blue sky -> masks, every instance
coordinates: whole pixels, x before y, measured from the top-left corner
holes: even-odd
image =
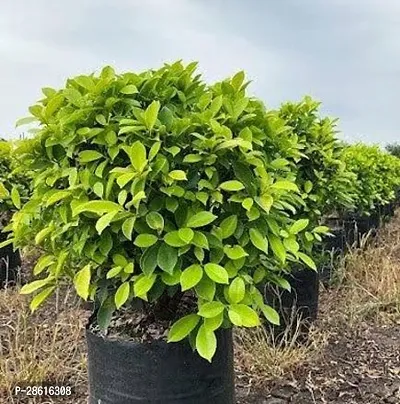
[[[113,0],[53,0],[3,0],[0,13],[0,132],[3,137],[15,137],[21,133],[13,127],[16,120],[27,115],[27,107],[40,97],[40,88],[46,86],[60,87],[68,76],[99,70],[104,64],[111,64],[119,70],[140,70],[178,59],[199,61],[200,70],[207,81],[218,80],[243,69],[253,82],[249,90],[272,108],[285,101],[299,99],[307,93],[323,102],[323,113],[340,118],[340,127],[346,140],[386,144],[400,139],[397,119],[399,106],[400,78],[400,0],[247,0]]]

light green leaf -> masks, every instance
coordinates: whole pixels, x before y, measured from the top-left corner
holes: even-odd
[[[210,212],[206,211],[202,211],[190,217],[187,223],[187,227],[194,228],[202,227],[207,225],[213,222],[213,221],[218,217],[216,216]]]
[[[307,227],[309,223],[309,219],[300,219],[293,223],[289,229],[289,233],[294,234],[296,234],[303,230]]]
[[[211,364],[211,361],[216,351],[217,343],[216,337],[213,331],[209,330],[203,324],[199,329],[196,338],[196,348],[200,356],[208,360]]]
[[[298,256],[301,260],[302,261],[308,266],[312,269],[316,271],[317,269],[316,265],[312,258],[305,254],[300,252],[298,252]]]
[[[41,257],[40,257],[35,266],[33,270],[33,274],[36,275],[40,274],[45,268],[49,266],[55,262],[55,257],[52,255],[45,255]]]
[[[225,268],[217,264],[213,263],[207,263],[204,268],[206,273],[210,279],[217,283],[223,284],[227,284],[229,283],[229,279],[228,274]]]
[[[250,307],[244,304],[232,304],[229,308],[228,315],[234,325],[246,327],[255,327],[261,324],[258,314]]]
[[[110,279],[118,275],[122,271],[123,267],[121,266],[117,266],[112,268],[107,272],[106,277],[106,279]]]
[[[249,230],[249,234],[251,242],[256,248],[266,253],[268,252],[268,239],[262,235],[260,231],[256,228],[252,228]]]
[[[119,204],[109,201],[104,201],[98,200],[100,201],[90,201],[82,204],[78,206],[74,209],[74,216],[81,213],[86,212],[91,212],[99,214],[97,215],[101,215],[114,211],[120,211],[123,209]]]
[[[182,287],[182,291],[185,291],[191,288],[192,288],[198,284],[202,278],[203,274],[203,270],[201,266],[197,264],[193,264],[187,268],[183,271],[180,278],[180,282]]]
[[[156,122],[158,115],[158,114],[160,107],[160,102],[158,101],[154,101],[149,105],[144,113],[144,118],[147,129],[152,130]]]
[[[135,281],[134,286],[134,295],[137,297],[145,298],[147,293],[151,289],[155,282],[157,278],[155,274],[154,274],[147,276],[148,275],[143,275],[141,276]]]
[[[214,302],[209,302],[202,304],[198,312],[198,315],[205,318],[212,318],[222,313],[225,308],[224,304],[218,301],[212,301]]]
[[[13,187],[11,191],[11,199],[14,205],[17,209],[20,209],[21,207],[21,200],[20,195],[17,188],[15,187]]]
[[[141,248],[145,248],[149,247],[153,245],[157,242],[158,239],[157,236],[156,236],[152,234],[139,234],[134,241],[134,245]]]
[[[161,231],[163,230],[164,226],[164,220],[162,216],[157,212],[149,212],[146,216],[146,221],[149,227],[154,230]]]
[[[145,146],[139,141],[137,141],[129,148],[124,148],[125,152],[126,150],[130,158],[132,166],[134,167],[136,171],[141,172],[143,171],[147,164],[147,155]]]
[[[245,188],[243,184],[239,181],[235,180],[229,180],[231,181],[227,181],[220,184],[219,188],[223,190],[232,192],[239,191]]]
[[[180,319],[174,323],[169,331],[168,336],[168,342],[177,342],[182,340],[190,334],[195,328],[199,322],[200,318],[197,314],[190,314]]]
[[[51,278],[45,278],[47,279],[38,280],[31,282],[23,286],[20,291],[21,294],[29,294],[47,285],[53,281],[53,279]]]
[[[45,289],[35,296],[32,300],[30,304],[30,308],[32,312],[32,313],[48,298],[55,289],[55,286],[52,286]]]
[[[79,296],[85,300],[87,300],[87,299],[89,295],[89,290],[91,275],[90,264],[88,264],[77,273],[76,274],[74,278],[74,284],[76,291]]]
[[[132,84],[128,84],[130,85],[127,85],[120,90],[121,93],[124,94],[129,95],[133,94],[138,93],[138,90],[136,86]]]
[[[265,305],[265,304],[261,306],[261,309],[266,319],[271,323],[275,325],[280,325],[280,318],[278,312],[274,309],[268,305]]]
[[[188,244],[192,241],[194,236],[194,232],[192,229],[188,228],[181,228],[183,229],[179,229],[178,232],[179,238],[187,244]]]
[[[112,220],[116,215],[118,213],[117,211],[113,211],[113,212],[108,213],[97,220],[95,227],[99,235],[103,232],[103,230],[109,226]]]
[[[222,232],[222,238],[224,239],[228,238],[234,234],[236,230],[238,221],[237,215],[231,215],[222,221],[219,227],[221,228]]]
[[[216,283],[207,277],[203,277],[202,279],[195,287],[196,294],[203,299],[210,301],[212,301],[214,298],[216,290]]]
[[[167,175],[174,180],[178,181],[187,180],[186,174],[184,171],[180,170],[173,170]]]
[[[299,192],[299,190],[296,184],[293,182],[288,181],[284,180],[277,180],[273,185],[272,183],[271,188],[282,190],[285,190]]]
[[[286,259],[286,251],[284,246],[280,238],[272,234],[269,234],[268,237],[272,250],[277,258],[283,263],[285,263]]]
[[[92,150],[86,150],[79,153],[79,159],[80,163],[84,164],[90,162],[95,161],[99,159],[104,157],[102,154],[96,151]]]
[[[114,300],[115,302],[116,308],[118,309],[128,300],[130,291],[130,286],[129,282],[125,282],[120,285],[115,294]]]
[[[135,217],[130,217],[125,220],[122,225],[122,231],[124,235],[128,240],[132,240],[132,234],[134,226],[136,219]]]
[[[71,191],[58,191],[54,193],[47,199],[46,206],[48,207],[58,202],[59,201],[64,199],[71,195]]]
[[[229,287],[228,291],[229,299],[230,303],[240,303],[244,298],[246,290],[245,289],[245,283],[243,279],[239,277],[236,277],[232,282]]]
[[[164,237],[164,242],[173,247],[177,247],[177,248],[185,246],[187,243],[181,239],[181,238],[178,231],[174,231],[167,233]]]
[[[229,259],[233,260],[237,260],[245,257],[248,256],[248,255],[244,249],[240,245],[236,245],[232,247],[226,246],[224,248],[224,252],[228,257]]]

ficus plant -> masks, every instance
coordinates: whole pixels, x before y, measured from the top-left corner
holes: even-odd
[[[385,205],[395,200],[397,194],[400,187],[400,160],[396,157],[384,151],[378,146],[371,146],[360,143],[352,145],[348,145],[345,149],[343,158],[347,166],[356,177],[355,183],[355,206],[354,213],[358,215],[369,215],[375,211],[380,205]]]
[[[15,155],[15,150],[20,141],[12,141],[0,140],[0,213],[9,217],[12,213],[21,208],[22,204],[28,199],[29,194],[30,182],[29,177],[22,167]]]
[[[43,253],[33,271],[38,279],[23,287],[21,293],[35,293],[30,305],[33,311],[64,282],[73,282],[78,296],[95,302],[98,324],[103,330],[108,327],[112,313],[139,302],[154,317],[160,313],[171,316],[168,341],[177,342],[187,337],[199,354],[210,362],[216,350],[216,331],[222,327],[241,326],[248,327],[259,326],[261,314],[274,324],[280,322],[276,311],[265,303],[256,283],[268,281],[289,288],[288,282],[280,277],[280,269],[291,263],[301,261],[314,268],[313,259],[301,251],[297,240],[305,231],[306,219],[292,219],[290,206],[301,194],[293,179],[273,164],[276,157],[265,152],[267,143],[276,141],[282,128],[265,131],[268,120],[275,121],[258,100],[247,97],[245,78],[242,72],[223,82],[208,87],[195,72],[196,62],[185,66],[178,62],[158,69],[137,73],[118,74],[110,67],[105,67],[100,73],[69,79],[62,90],[43,88],[44,98],[29,109],[39,128],[32,142],[19,153],[33,174],[33,193],[30,199],[13,218],[11,242],[20,247],[34,239]],[[189,297],[194,300],[194,305],[177,318],[177,305]]]

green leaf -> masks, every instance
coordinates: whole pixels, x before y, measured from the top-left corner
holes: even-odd
[[[98,213],[96,214],[101,215],[114,211],[121,211],[122,207],[118,204],[110,201],[104,201],[98,200],[100,201],[91,201],[84,203],[80,205],[74,209],[74,216],[80,213],[87,212]]]
[[[217,343],[216,337],[213,331],[209,330],[203,324],[199,329],[196,338],[196,348],[200,356],[208,360],[211,364],[211,361],[216,351]]]
[[[209,248],[209,243],[207,237],[202,233],[198,231],[194,231],[194,236],[192,240],[192,244],[193,244],[197,247],[202,248],[208,250]]]
[[[178,181],[187,180],[186,174],[184,171],[180,170],[174,170],[169,173],[168,176],[174,180]]]
[[[202,160],[202,156],[197,154],[188,154],[190,155],[186,155],[183,160],[183,163],[194,163],[198,162]]]
[[[300,247],[294,236],[290,236],[290,237],[284,239],[283,242],[284,245],[287,250],[295,254],[297,254],[298,251]]]
[[[212,301],[214,298],[216,291],[216,284],[212,280],[207,277],[203,277],[202,279],[195,287],[196,294],[203,299],[210,301]]]
[[[116,276],[121,273],[121,272],[123,268],[122,266],[116,266],[109,270],[106,275],[106,279],[110,279]]]
[[[222,302],[214,301],[213,302],[209,302],[202,304],[198,312],[198,315],[205,318],[212,318],[222,313],[225,308],[225,307]]]
[[[132,234],[134,226],[136,219],[135,217],[130,217],[125,220],[122,225],[122,231],[124,235],[128,240],[132,240]]]
[[[177,248],[185,246],[187,243],[183,240],[181,238],[178,231],[174,231],[167,233],[164,237],[164,242],[173,247],[177,247]]]
[[[254,202],[252,198],[245,198],[242,203],[242,207],[247,211],[250,211],[252,207]]]
[[[48,297],[52,294],[55,289],[55,286],[52,286],[45,289],[35,296],[32,300],[30,304],[30,308],[32,312],[33,313]]]
[[[18,119],[15,125],[16,128],[20,126],[26,125],[32,123],[32,122],[36,122],[38,120],[37,117],[26,117]]]
[[[224,248],[224,252],[228,257],[229,259],[233,260],[237,260],[245,257],[248,256],[248,255],[244,249],[240,245],[236,245],[232,247],[226,246]]]
[[[251,242],[256,248],[266,253],[268,252],[268,239],[262,235],[260,231],[256,228],[252,228],[249,230],[249,234]]]
[[[133,94],[138,93],[138,90],[136,86],[132,84],[128,84],[130,85],[127,85],[120,90],[121,93],[124,94],[129,95]]]
[[[284,246],[280,238],[272,234],[269,234],[268,236],[272,250],[276,257],[283,263],[285,263],[286,259],[286,251]]]
[[[254,310],[248,306],[244,304],[232,304],[229,308],[228,315],[232,323],[237,326],[250,327],[255,327],[261,324],[258,314]]]
[[[31,282],[23,286],[20,291],[21,294],[29,294],[47,285],[54,280],[50,278],[45,278],[47,279],[38,280]]]
[[[231,181],[227,181],[220,184],[219,188],[223,190],[232,192],[239,191],[245,188],[243,184],[239,181],[235,180],[229,180]]]
[[[199,322],[200,318],[197,314],[190,314],[180,319],[174,323],[169,331],[168,336],[168,342],[177,342],[182,340],[190,334],[195,328]]]
[[[129,282],[125,282],[120,285],[115,294],[115,304],[117,309],[118,309],[128,300],[130,291],[130,286]]]
[[[157,236],[156,236],[152,234],[140,234],[135,238],[134,243],[135,246],[142,248],[146,248],[151,246],[155,244],[158,240]]]
[[[140,265],[144,274],[150,276],[154,271],[157,266],[157,256],[159,247],[159,243],[147,249],[142,256],[140,261]]]
[[[194,236],[194,232],[192,229],[188,228],[181,228],[183,229],[179,229],[178,232],[179,238],[187,244],[188,244],[192,241]]]
[[[293,182],[288,181],[284,180],[277,180],[273,185],[272,183],[271,188],[282,190],[285,190],[299,192],[299,190],[296,184]]]
[[[79,153],[79,157],[80,163],[84,164],[90,162],[95,161],[99,159],[104,157],[102,154],[96,151],[92,150],[86,150]]]
[[[97,322],[101,330],[106,330],[109,325],[111,321],[112,315],[114,311],[115,307],[112,299],[106,299],[101,306],[97,314]]]
[[[227,284],[229,283],[229,279],[228,274],[224,267],[214,263],[207,263],[204,268],[206,273],[210,279],[217,283],[223,284]]]
[[[220,314],[214,317],[208,318],[204,318],[203,321],[204,326],[209,330],[215,331],[216,330],[221,327],[222,324],[224,320],[224,312],[221,312]]]
[[[313,187],[313,186],[312,182],[308,180],[308,182],[307,180],[304,184],[304,189],[306,193],[310,193]]]
[[[296,234],[303,230],[307,227],[309,223],[309,219],[300,219],[293,223],[289,229],[289,233],[294,234]]]
[[[78,272],[76,274],[74,278],[74,284],[76,291],[79,296],[85,300],[87,300],[87,299],[89,295],[89,290],[91,275],[90,264],[88,264]]]
[[[203,276],[203,270],[201,266],[197,264],[193,264],[187,268],[183,271],[180,278],[180,282],[182,289],[182,291],[185,291],[195,286],[199,283]]]
[[[187,227],[194,228],[202,227],[207,225],[213,222],[217,217],[218,216],[216,216],[210,212],[204,211],[202,211],[198,213],[189,218],[188,222],[187,223]]]
[[[21,207],[21,200],[20,195],[17,188],[15,187],[13,187],[11,191],[11,199],[14,205],[17,209],[20,209]]]
[[[141,276],[135,281],[134,286],[134,294],[136,297],[140,297],[142,298],[146,296],[146,295],[150,290],[154,284],[156,280],[156,276],[157,275],[153,274],[148,276],[147,275],[143,275]]]
[[[36,275],[40,274],[45,268],[49,266],[55,262],[55,257],[52,255],[45,255],[41,257],[40,257],[35,266],[33,270],[33,274]]]
[[[239,277],[236,277],[231,283],[228,290],[229,300],[232,304],[239,303],[244,299],[246,290],[245,287],[245,283],[243,279]]]
[[[95,227],[99,235],[103,232],[103,230],[109,226],[111,222],[118,212],[117,211],[113,211],[113,212],[108,213],[97,220]]]
[[[146,215],[146,221],[148,225],[151,229],[156,230],[161,232],[163,230],[164,226],[164,220],[162,216],[157,212],[151,212]]]
[[[312,269],[316,271],[317,269],[315,262],[312,259],[312,258],[305,254],[300,252],[298,252],[298,256],[301,260],[302,261],[308,266]]]
[[[224,239],[228,238],[234,234],[236,230],[238,221],[237,215],[231,215],[222,221],[219,227],[221,228],[222,232],[222,238]]]
[[[280,325],[280,318],[278,312],[274,309],[268,305],[265,305],[265,304],[261,306],[261,309],[266,319],[271,323],[275,325]]]
[[[71,195],[71,191],[58,191],[54,193],[47,199],[46,206],[48,207],[58,202],[59,201],[64,199]]]
[[[139,141],[136,141],[129,149],[125,147],[125,151],[128,150],[128,155],[130,158],[132,166],[134,167],[136,171],[141,172],[143,171],[147,164],[146,149],[144,145]]]
[[[159,249],[158,251],[157,260],[158,266],[164,271],[170,274],[172,273],[177,263],[178,259],[178,253],[176,249],[172,247],[167,244],[162,244]]]
[[[160,102],[158,101],[153,101],[147,108],[145,112],[144,113],[144,118],[147,129],[151,131],[155,124],[157,119],[158,114],[160,107]]]

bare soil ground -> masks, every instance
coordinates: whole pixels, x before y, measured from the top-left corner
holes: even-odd
[[[291,342],[284,346],[274,343],[265,332],[241,331],[236,341],[236,375],[238,404],[326,404],[362,404],[400,403],[400,220],[398,216],[378,237],[376,244],[362,251],[356,251],[347,257],[336,286],[322,292],[319,320],[310,336],[309,343],[299,346]],[[52,404],[61,403],[82,404],[87,403],[86,347],[84,337],[84,328],[89,314],[67,288],[35,314],[30,316],[27,297],[19,295],[17,289],[0,290],[0,404]],[[23,395],[15,396],[15,386],[34,385],[70,385],[74,393],[68,397],[27,397]],[[33,263],[28,260],[24,271],[28,274]]]

